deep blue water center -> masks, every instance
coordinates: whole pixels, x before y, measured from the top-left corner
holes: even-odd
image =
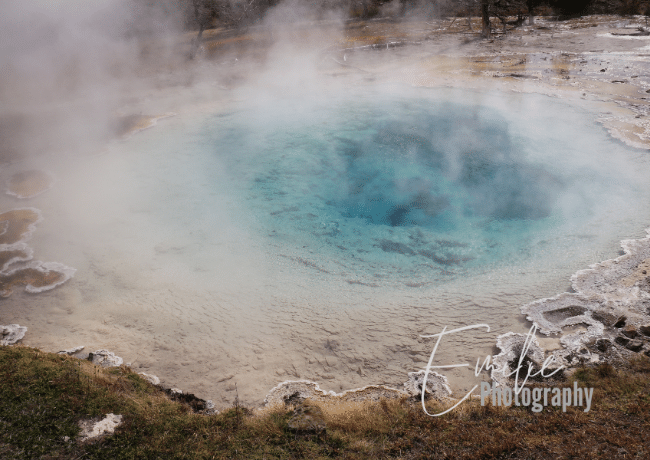
[[[410,103],[402,106],[407,117],[377,123],[366,140],[360,142],[340,137],[333,140],[334,147],[345,164],[345,173],[341,179],[347,186],[346,194],[331,201],[333,205],[339,207],[343,217],[361,217],[371,224],[396,227],[413,226],[443,230],[461,224],[453,216],[462,215],[465,219],[478,216],[494,219],[539,219],[550,215],[553,198],[549,192],[549,182],[559,184],[560,180],[541,167],[528,165],[509,136],[507,122],[496,115],[489,119],[479,119],[467,115],[463,106]],[[456,151],[453,156],[448,154],[452,142]]]
[[[254,216],[255,228],[279,254],[299,261],[321,273],[343,273],[346,277],[367,283],[390,278],[405,282],[430,281],[535,255],[552,238],[589,222],[589,217],[597,214],[591,205],[607,192],[607,186],[594,193],[590,192],[601,173],[585,171],[568,159],[583,158],[586,150],[609,140],[600,126],[584,121],[585,136],[597,144],[585,145],[581,139],[567,137],[566,124],[585,116],[581,113],[560,117],[521,111],[516,107],[462,102],[463,91],[424,91],[408,95],[374,92],[310,100],[256,101],[239,106],[238,110],[212,117],[205,128],[217,156],[222,159],[244,197],[242,206]]]

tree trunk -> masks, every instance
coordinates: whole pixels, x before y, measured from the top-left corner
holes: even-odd
[[[190,59],[194,59],[200,47],[202,34],[204,30],[204,26],[201,22],[197,37],[192,41],[192,45],[190,53]]]
[[[534,6],[534,2],[531,0],[527,0],[527,7],[529,16],[528,17],[528,21],[529,25],[534,25],[534,11],[533,13]]]
[[[481,6],[482,28],[482,36],[485,38],[489,37],[491,32],[490,30],[489,7],[489,0],[481,0]]]
[[[195,20],[199,23],[199,31],[197,37],[192,41],[190,53],[190,59],[194,59],[199,48],[202,35],[204,28],[204,20],[201,16],[199,9],[199,5],[198,0],[193,0],[193,4],[195,16]]]

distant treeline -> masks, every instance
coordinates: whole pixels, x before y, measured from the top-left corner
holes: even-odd
[[[216,26],[229,26],[234,27],[254,24],[260,21],[270,9],[281,3],[301,7],[311,15],[305,19],[324,18],[331,17],[332,12],[343,13],[350,18],[367,19],[375,17],[418,17],[425,18],[483,16],[487,10],[489,16],[496,17],[516,16],[523,19],[529,16],[546,15],[565,17],[587,14],[618,14],[623,15],[650,14],[650,0],[157,0],[131,0],[140,12],[156,10],[157,14],[173,16],[187,30],[197,30],[210,28]]]

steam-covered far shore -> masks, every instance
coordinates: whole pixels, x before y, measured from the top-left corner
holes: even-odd
[[[193,101],[210,101],[216,87],[221,88],[247,82],[260,85],[266,77],[287,87],[322,85],[313,70],[326,68],[339,73],[363,73],[364,67],[346,61],[349,57],[397,70],[407,57],[437,56],[435,67],[467,67],[467,62],[448,59],[455,55],[514,52],[510,47],[522,45],[523,52],[556,48],[553,44],[535,44],[540,33],[550,32],[546,20],[569,18],[578,14],[644,14],[643,3],[635,10],[625,2],[607,1],[542,3],[534,0],[487,3],[490,28],[485,28],[483,0],[417,2],[413,1],[368,1],[278,2],[211,0],[166,0],[160,3],[143,0],[100,0],[91,4],[78,0],[21,2],[12,0],[5,1],[0,26],[0,99],[2,103],[2,155],[9,159],[17,155],[39,155],[45,152],[91,151],[120,129],[119,115],[132,116],[127,110],[144,110],[142,102],[147,99],[149,112],[156,107],[160,88],[192,89]],[[570,52],[599,51],[597,34],[588,43],[566,39],[561,51]],[[627,44],[610,40],[607,50],[634,49],[633,38],[643,40],[643,31],[627,31]],[[468,70],[479,73],[486,64],[473,60]],[[383,48],[401,48],[392,53],[368,53]],[[525,75],[513,66],[511,74],[530,79],[536,75]],[[560,55],[555,66],[566,66],[568,61]],[[639,17],[636,26],[646,26],[644,17]],[[475,41],[487,32],[491,34],[490,39]],[[427,44],[424,54],[414,47]],[[551,40],[558,40],[558,34],[550,33]],[[186,94],[178,99],[187,103]],[[529,69],[537,64],[527,61]]]
[[[539,6],[531,26],[525,5],[513,2],[507,16],[493,9],[491,36],[485,39],[478,1],[453,11],[449,3],[369,3],[308,6],[298,3],[141,2],[135,1],[5,3],[0,21],[0,181],[9,192],[0,199],[1,212],[29,206],[42,215],[28,245],[37,258],[62,264],[66,279],[53,290],[32,295],[16,289],[0,305],[0,323],[28,326],[23,343],[55,351],[79,345],[114,351],[135,369],[160,376],[165,385],[178,387],[227,407],[236,397],[255,405],[281,381],[308,379],[335,393],[374,384],[400,385],[425,365],[432,344],[418,336],[439,332],[441,328],[488,321],[492,333],[450,341],[440,357],[449,363],[492,352],[498,334],[528,331],[521,306],[565,292],[574,272],[617,255],[621,239],[642,238],[648,224],[644,183],[649,130],[646,99],[650,83],[643,55],[649,43],[644,16],[562,16],[569,13]],[[455,121],[436,138],[449,147],[442,153],[431,137],[433,123],[446,117]],[[392,148],[410,159],[406,166],[371,154]],[[447,372],[453,391],[466,390],[467,376],[456,370]],[[483,145],[498,145],[472,158],[462,155]],[[505,167],[508,174],[481,173],[481,167]],[[458,222],[472,222],[471,231]]]

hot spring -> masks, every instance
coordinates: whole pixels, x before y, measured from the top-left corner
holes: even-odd
[[[438,364],[469,363],[494,352],[495,336],[511,330],[522,332],[528,329],[518,311],[522,304],[567,290],[572,272],[618,254],[620,239],[643,236],[650,206],[649,165],[646,154],[613,140],[596,121],[598,107],[583,101],[568,101],[539,95],[448,89],[417,89],[390,85],[357,87],[301,97],[237,92],[212,107],[186,111],[95,156],[73,156],[49,165],[59,182],[41,201],[45,219],[33,241],[41,255],[79,269],[74,280],[62,288],[29,300],[32,309],[47,315],[50,323],[34,333],[46,341],[111,349],[137,370],[157,374],[167,383],[227,405],[237,395],[247,403],[260,402],[271,387],[283,380],[308,379],[336,392],[379,382],[398,386],[425,364],[434,342],[418,337],[448,328],[487,322],[492,332],[467,332],[441,344]],[[457,389],[471,386],[465,370],[443,371]]]

